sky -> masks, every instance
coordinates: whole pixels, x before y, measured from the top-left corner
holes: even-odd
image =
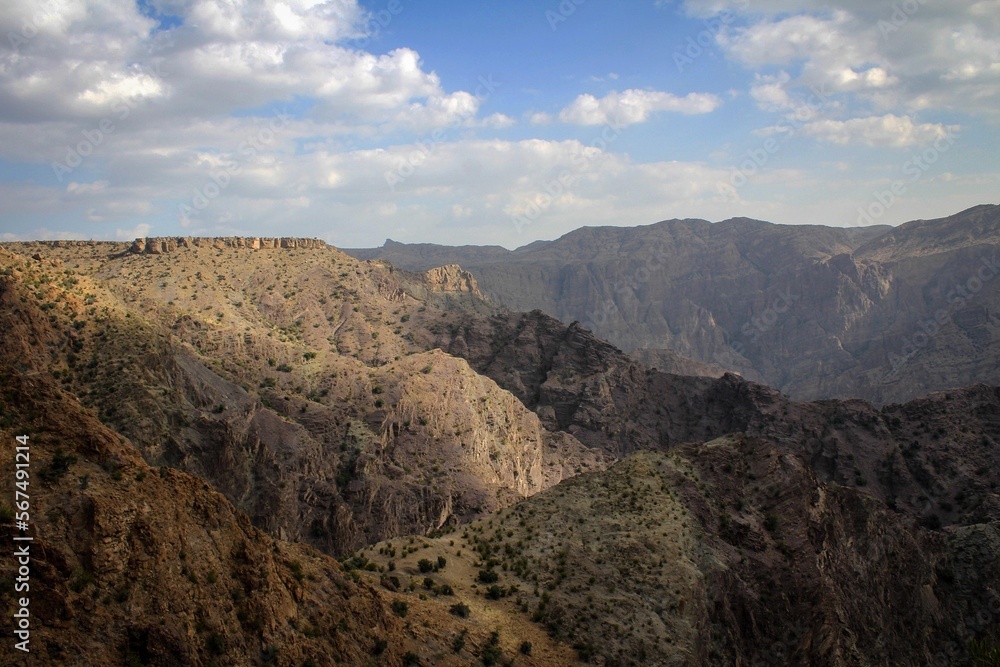
[[[946,216],[977,204],[1000,202],[1000,0],[624,0],[326,0],[3,0],[0,9],[0,241],[69,238],[123,240],[146,236],[306,236],[344,247],[372,247],[386,240],[516,247],[592,225],[634,226],[675,218],[723,219],[744,216],[785,224],[870,225]]]

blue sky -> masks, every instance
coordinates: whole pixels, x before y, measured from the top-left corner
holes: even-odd
[[[948,215],[978,203],[996,203],[1000,185],[1000,0],[865,2],[861,0],[638,0],[614,3],[600,0],[433,2],[410,0],[141,0],[9,0],[0,7],[0,239],[53,238],[125,239],[148,235],[313,235],[344,247],[377,245],[387,238],[409,242],[500,244],[511,248],[587,225],[639,225],[676,217],[752,217],[783,223],[855,226]]]

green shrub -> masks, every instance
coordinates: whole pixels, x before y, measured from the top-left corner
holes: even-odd
[[[70,454],[68,456],[60,446],[56,451],[48,466],[42,469],[39,474],[43,481],[49,482],[57,480],[69,471],[70,466],[77,462],[77,456]]]
[[[498,663],[502,657],[502,651],[499,645],[499,634],[496,630],[491,633],[486,646],[482,649],[481,660],[485,666],[490,667]]]
[[[1000,667],[1000,647],[985,639],[971,640],[969,644],[969,651],[972,661],[973,667]]]
[[[488,584],[499,582],[499,574],[495,571],[491,569],[484,569],[479,571],[477,578],[481,583]]]
[[[462,603],[458,603],[450,606],[449,612],[453,615],[460,618],[468,618],[470,614],[470,608],[466,605]]]
[[[82,568],[78,567],[73,570],[69,583],[71,590],[77,593],[80,593],[93,583],[94,579],[93,575]]]
[[[400,599],[396,599],[391,602],[391,607],[394,613],[398,616],[402,618],[407,616],[408,612],[408,603],[405,601]]]

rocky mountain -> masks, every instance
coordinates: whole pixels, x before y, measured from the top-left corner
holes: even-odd
[[[62,664],[84,654],[88,640],[107,644],[91,664],[580,664],[927,664],[966,665],[1000,630],[993,608],[1000,511],[1000,389],[982,384],[879,408],[860,400],[801,403],[737,375],[689,377],[649,368],[579,324],[568,325],[539,311],[520,313],[497,308],[478,277],[453,264],[407,273],[382,260],[360,261],[313,239],[173,238],[122,243],[60,242],[7,244],[0,251],[0,368],[6,389],[0,423],[7,441],[26,430],[38,441],[37,539],[44,541],[40,633],[46,647],[35,664]],[[10,569],[0,572],[0,606],[14,605]],[[0,498],[0,518],[9,532],[13,513]],[[94,621],[108,626],[91,640]]]
[[[449,567],[428,577],[433,588],[447,586],[476,601],[471,617],[500,613],[532,620],[575,649],[586,662],[611,666],[640,665],[964,665],[969,637],[998,621],[1000,523],[981,524],[945,533],[926,532],[861,491],[819,481],[802,459],[766,439],[731,436],[696,445],[683,445],[667,453],[642,452],[628,457],[604,472],[581,475],[510,508],[443,536],[423,541],[420,549],[394,563],[402,587],[424,588],[419,562],[445,558]],[[385,565],[395,545],[379,544],[364,551],[360,558]]]
[[[666,370],[719,376],[726,369],[777,388],[796,399],[861,398],[880,404],[906,401],[931,392],[981,382],[1000,383],[1000,370],[990,360],[996,357],[1000,290],[992,279],[1000,269],[1000,206],[983,205],[941,220],[914,221],[897,227],[839,228],[779,225],[741,218],[713,224],[703,220],[672,220],[641,227],[582,228],[551,242],[537,242],[515,250],[401,244],[389,241],[381,248],[346,251],[359,258],[382,258],[405,270],[422,270],[438,264],[456,263],[475,275],[484,294],[496,305],[515,311],[541,310],[568,322],[577,321],[647,364]]]
[[[720,378],[678,376],[647,368],[577,324],[568,326],[537,311],[529,314],[500,314],[490,319],[486,327],[481,320],[437,328],[433,341],[443,349],[468,359],[471,366],[514,394],[539,415],[544,427],[568,433],[587,446],[603,450],[614,460],[640,450],[668,451],[684,443],[703,442],[736,433],[765,438],[806,461],[821,480],[861,489],[930,526],[982,523],[999,515],[1000,499],[995,471],[1000,465],[1000,390],[994,386],[979,385],[880,408],[859,400],[803,403],[790,400],[777,391],[728,373]]]
[[[217,664],[223,655],[233,664],[362,663],[380,637],[398,638],[386,651],[387,663],[402,664],[402,653],[417,642],[408,641],[401,622],[372,587],[356,584],[335,561],[301,545],[278,542],[256,528],[202,479],[172,469],[149,467],[130,443],[103,425],[71,397],[42,379],[4,365],[2,370],[3,470],[14,471],[14,435],[29,434],[30,466],[30,588],[14,595],[17,561],[7,556],[1,562],[4,612],[22,595],[29,599],[32,622],[29,654],[11,648],[11,614],[4,613],[5,643],[0,664],[16,665],[198,665]],[[7,500],[14,497],[14,475],[3,476],[3,541],[9,546],[17,532]]]
[[[446,313],[436,299],[417,300],[406,292],[398,274],[382,264],[360,264],[326,245],[297,249],[292,240],[254,248],[252,242],[156,243],[157,252],[136,253],[112,244],[29,245],[0,257],[7,278],[0,293],[7,342],[1,355],[26,372],[51,374],[106,423],[132,441],[150,464],[177,467],[207,479],[260,527],[278,537],[304,541],[338,556],[378,539],[433,529],[454,518],[502,507],[579,472],[604,465],[604,453],[587,448],[567,434],[549,432],[521,402],[457,358],[412,342],[424,321]],[[437,275],[408,277],[414,292],[451,298],[450,286]]]

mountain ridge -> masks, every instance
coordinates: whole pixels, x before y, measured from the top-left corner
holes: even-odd
[[[475,275],[484,294],[498,307],[516,311],[543,310],[568,323],[576,320],[648,364],[669,367],[675,358],[685,359],[688,370],[712,374],[727,369],[776,387],[801,400],[860,397],[879,404],[901,402],[932,391],[958,387],[977,381],[1000,382],[1000,370],[974,361],[1000,344],[1000,288],[990,280],[976,283],[975,269],[1000,251],[1000,205],[981,205],[947,218],[913,222],[897,227],[836,228],[806,225],[786,226],[740,218],[714,223],[696,220],[666,221],[638,227],[584,228],[527,249],[466,255],[464,249],[422,245],[416,253],[403,243],[380,249],[346,251],[361,258],[380,257],[413,271],[429,263],[457,263]],[[971,282],[973,298],[949,299],[949,290]],[[939,314],[943,319],[926,340],[922,329]]]

